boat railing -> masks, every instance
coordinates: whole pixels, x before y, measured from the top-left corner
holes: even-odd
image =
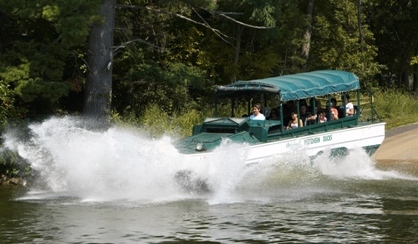
[[[322,123],[318,123],[307,125],[303,127],[293,129],[285,130],[282,132],[269,133],[267,136],[267,140],[275,140],[283,138],[287,138],[296,137],[315,134],[344,128],[348,128],[353,127],[358,125],[358,114],[353,116],[347,116],[343,118],[335,120],[330,120],[326,122]]]

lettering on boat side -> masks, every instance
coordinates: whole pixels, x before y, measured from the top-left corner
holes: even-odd
[[[286,144],[286,147],[289,148],[295,148],[300,147],[300,141],[295,142],[297,141],[293,142],[290,142]]]
[[[325,135],[327,136],[323,136],[323,140],[324,142],[327,141],[332,141],[332,135]]]
[[[305,140],[304,143],[306,145],[308,145],[318,143],[321,141],[320,138],[321,137],[317,137],[313,138],[310,138]]]
[[[303,140],[305,141],[300,141],[290,142],[286,144],[287,149],[288,148],[292,148],[301,146],[301,142],[302,143],[305,145],[307,145],[319,143],[321,142],[321,137],[313,137],[315,138],[310,138]],[[326,135],[322,137],[322,142],[327,142],[332,141],[332,135]]]
[[[321,137],[316,137],[314,138],[310,138],[305,140],[304,143],[306,145],[314,144],[319,143],[321,142]],[[322,137],[322,142],[333,141],[332,140],[332,135],[326,135]]]

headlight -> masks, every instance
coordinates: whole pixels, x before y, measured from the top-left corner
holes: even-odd
[[[196,148],[197,151],[205,151],[205,149],[203,145],[203,143],[197,143]]]

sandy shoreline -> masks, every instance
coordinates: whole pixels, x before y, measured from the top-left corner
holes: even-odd
[[[411,162],[418,163],[418,123],[402,126],[386,131],[385,140],[373,156],[373,158],[379,162],[385,163],[386,162]]]

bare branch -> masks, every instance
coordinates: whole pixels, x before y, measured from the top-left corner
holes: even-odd
[[[244,23],[228,16],[226,14],[220,13],[219,15],[234,22],[247,27],[258,29],[270,29],[275,27],[261,26],[257,26]]]
[[[228,12],[214,11],[214,13],[220,15],[220,14],[231,15],[243,15],[243,13],[241,12]]]
[[[216,29],[212,28],[204,19],[198,12],[197,14],[197,12],[193,7],[193,10],[196,14],[204,23],[205,27],[209,28],[210,29],[221,39],[225,42],[233,47],[233,44],[229,42],[229,41],[224,38],[225,37],[229,37],[227,36]]]
[[[122,43],[121,46],[125,46],[132,43],[133,42],[138,42],[146,44],[156,49],[161,49],[161,47],[155,45],[148,42],[147,41],[140,38],[136,38],[138,39],[135,39]]]
[[[164,11],[160,9],[156,9],[149,7],[142,7],[135,5],[117,5],[117,8],[143,9],[146,9],[150,11],[157,12],[161,13],[161,12],[176,16],[176,17],[180,18],[209,29],[215,33],[218,37],[228,44],[232,46],[234,46],[226,39],[230,38],[229,36],[223,33],[219,30],[210,26],[204,19],[203,17],[199,15],[195,9],[193,7],[192,9],[196,15],[203,21],[201,22],[197,21],[185,16],[180,14],[167,11]],[[246,27],[258,29],[269,29],[274,27],[261,26],[257,26],[244,23],[226,15],[241,15],[244,13],[234,12],[212,12],[227,19]]]
[[[148,7],[141,7],[134,5],[117,5],[117,8],[121,8],[140,9],[146,9],[150,11],[157,12],[161,13],[161,12],[176,16],[177,17],[188,21],[193,23],[204,27],[209,29],[215,33],[222,40],[230,45],[233,45],[225,38],[230,38],[229,36],[223,33],[219,30],[212,27],[193,9],[194,12],[201,18],[203,22],[199,22],[180,14],[167,11],[165,11]]]
[[[186,16],[175,13],[170,13],[175,16],[186,20],[191,22],[205,27],[210,29],[218,34],[223,35],[221,36],[229,37],[225,34],[224,34],[220,31],[216,29],[211,27],[205,23],[199,22],[187,17]],[[155,11],[154,9],[153,11]]]

